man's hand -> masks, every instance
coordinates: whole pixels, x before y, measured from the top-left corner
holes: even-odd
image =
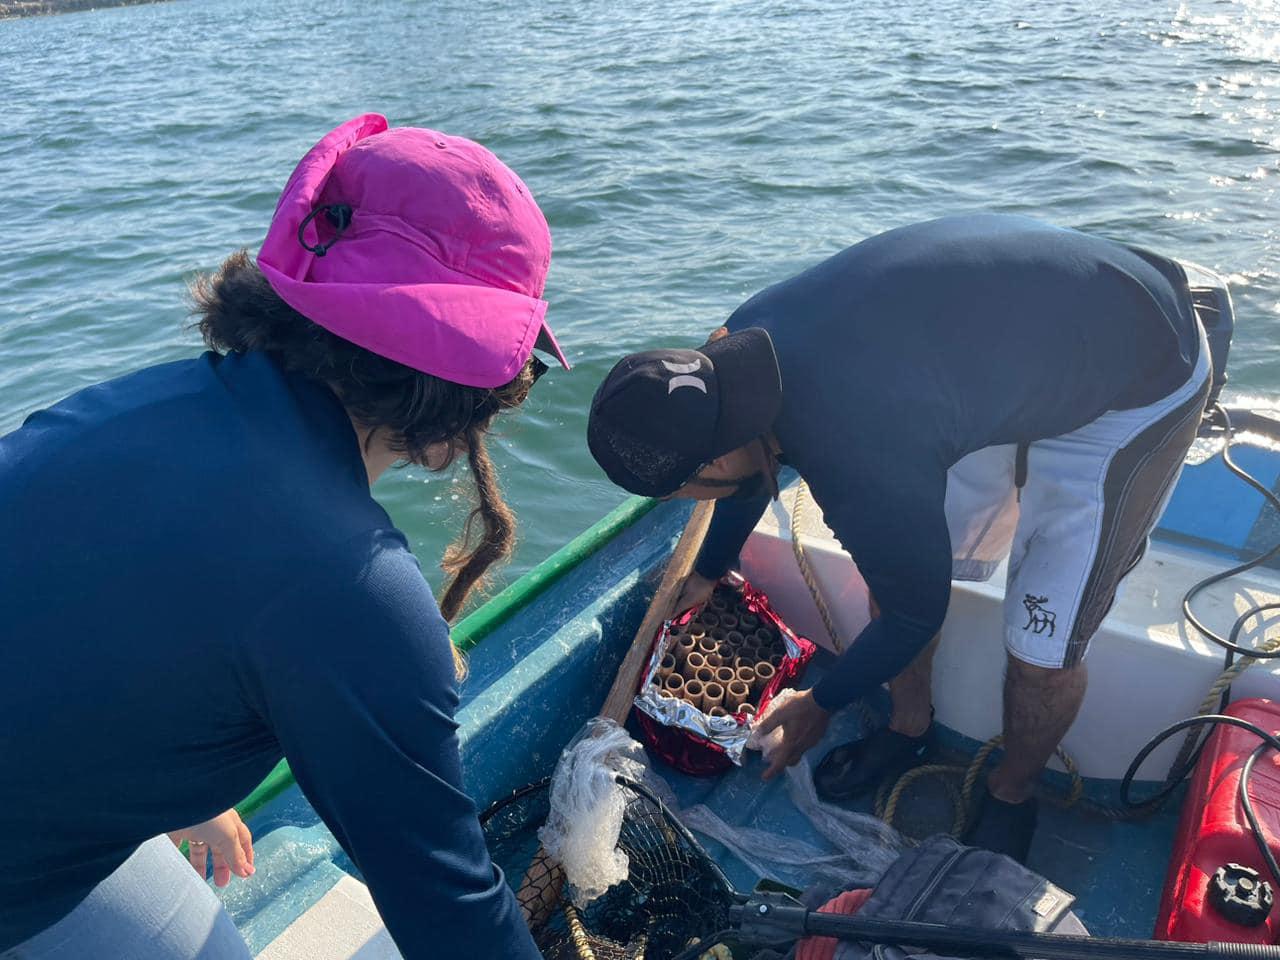
[[[806,689],[776,707],[771,707],[757,724],[757,734],[762,740],[773,730],[779,727],[782,735],[781,741],[768,752],[769,765],[761,777],[765,780],[770,780],[786,768],[798,762],[806,751],[816,745],[825,733],[830,719],[830,713],[817,704],[810,691]]]
[[[710,598],[715,588],[717,581],[706,578],[695,572],[691,572],[685,581],[672,615],[678,615],[693,607],[702,605]]]
[[[169,838],[177,847],[184,839],[189,845],[188,859],[201,878],[205,878],[208,854],[212,850],[214,883],[217,887],[226,887],[233,873],[243,879],[255,873],[251,832],[233,808],[201,824],[168,833]]]

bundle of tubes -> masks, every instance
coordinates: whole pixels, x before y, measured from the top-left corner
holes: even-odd
[[[749,610],[736,595],[718,590],[697,615],[686,624],[672,628],[666,649],[655,677],[663,695],[683,700],[709,716],[754,715],[759,703],[760,694],[779,669],[786,654],[785,643],[780,633]]]

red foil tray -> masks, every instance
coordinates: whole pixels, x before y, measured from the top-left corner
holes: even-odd
[[[723,747],[706,738],[685,729],[668,726],[639,710],[633,710],[644,741],[652,753],[677,770],[693,776],[708,777],[721,775],[735,765]],[[797,683],[817,649],[814,643],[791,630],[771,606],[766,595],[743,579],[740,588],[723,580],[722,585],[739,590],[749,610],[781,632],[800,652],[799,657],[785,656],[773,679],[763,688],[757,712],[763,714],[771,701],[780,691]],[[660,627],[652,642],[649,653],[650,660],[659,642],[672,626],[681,626],[694,619],[700,608],[691,608]],[[735,718],[741,727],[748,722],[745,714],[736,714]],[[642,676],[637,692],[642,688],[648,676]]]

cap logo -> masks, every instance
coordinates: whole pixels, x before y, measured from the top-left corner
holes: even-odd
[[[701,361],[682,364],[662,360],[662,365],[669,371],[678,375],[671,378],[668,383],[668,395],[680,388],[687,387],[698,389],[705,394],[708,392],[705,382],[699,377],[690,375],[701,368]]]

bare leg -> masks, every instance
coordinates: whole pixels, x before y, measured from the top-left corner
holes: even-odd
[[[1087,672],[1084,663],[1061,669],[1047,668],[1029,664],[1009,656],[1004,688],[1004,758],[989,777],[989,790],[995,798],[1010,803],[1021,803],[1030,797],[1037,778],[1077,715],[1087,684]]]
[[[892,709],[889,728],[895,732],[914,737],[923,734],[931,722],[931,685],[932,663],[939,641],[940,634],[936,636],[898,676],[889,681]]]

